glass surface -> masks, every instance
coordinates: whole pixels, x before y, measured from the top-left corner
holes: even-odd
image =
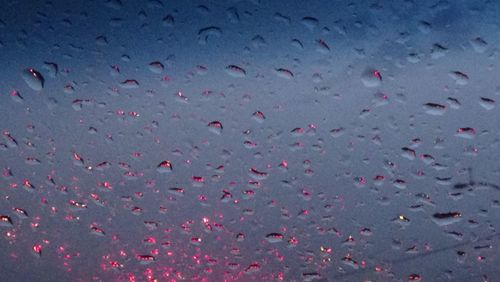
[[[497,281],[500,276],[499,227],[500,221],[500,112],[495,102],[500,98],[499,56],[500,30],[500,1],[407,1],[169,1],[165,0],[21,1],[0,0],[0,234],[0,281]]]

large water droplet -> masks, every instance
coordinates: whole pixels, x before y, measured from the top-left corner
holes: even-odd
[[[27,83],[30,88],[36,91],[40,91],[43,89],[45,81],[43,77],[39,72],[32,68],[28,68],[24,70],[23,70],[21,74],[23,80]]]

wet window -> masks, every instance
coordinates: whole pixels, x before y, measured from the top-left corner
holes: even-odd
[[[133,0],[54,1],[4,1],[0,6],[0,258],[0,281],[492,281],[500,276],[499,234],[500,222],[500,114],[496,101],[500,99],[499,54],[499,1],[432,0],[428,1],[199,1]]]

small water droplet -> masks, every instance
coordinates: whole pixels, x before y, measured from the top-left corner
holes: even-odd
[[[242,68],[236,65],[228,65],[226,68],[226,72],[231,76],[239,78],[242,78],[246,76],[246,71]]]
[[[282,242],[284,237],[281,233],[270,233],[265,236],[266,240],[270,243],[275,243]]]
[[[377,87],[381,85],[382,79],[381,73],[377,70],[373,68],[369,67],[364,70],[361,75],[361,80],[364,86],[370,88]]]

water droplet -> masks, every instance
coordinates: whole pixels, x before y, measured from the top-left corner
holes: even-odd
[[[402,150],[403,151],[402,154],[403,157],[410,160],[414,160],[416,156],[416,154],[415,150],[411,149],[407,147],[403,147]]]
[[[199,30],[198,35],[198,43],[202,45],[206,45],[211,37],[220,37],[222,34],[222,29],[218,27],[214,26],[210,26],[210,27],[203,28]]]
[[[319,25],[319,20],[316,18],[310,16],[306,16],[301,19],[301,23],[310,30],[312,31],[313,30]]]
[[[345,133],[345,129],[342,127],[338,127],[340,128],[334,128],[330,130],[330,133],[332,137],[337,138],[341,136]]]
[[[425,104],[424,105],[424,110],[425,110],[427,114],[434,115],[443,115],[446,111],[446,106],[441,104],[435,103],[427,103]]]
[[[8,216],[4,215],[0,215],[0,227],[11,227],[13,226],[13,222],[11,218]]]
[[[22,96],[19,91],[14,90],[12,91],[11,91],[10,95],[13,101],[17,102],[18,103],[22,103],[24,102],[24,98]]]
[[[173,27],[175,22],[174,17],[170,14],[169,14],[165,16],[162,20],[163,25],[167,27]]]
[[[163,73],[164,67],[162,63],[158,61],[154,61],[149,64],[149,70],[154,73],[159,74]]]
[[[484,39],[480,37],[477,37],[469,41],[475,52],[476,52],[480,54],[484,53],[487,49],[488,48],[488,44]]]
[[[446,213],[437,213],[433,214],[432,219],[434,222],[440,226],[444,226],[456,223],[462,220],[462,216],[460,212],[448,212]]]
[[[91,234],[98,236],[104,236],[105,234],[104,230],[96,226],[91,226],[90,231]]]
[[[482,107],[487,110],[492,110],[495,106],[495,100],[488,98],[484,97],[480,97],[480,101],[479,102]]]
[[[220,135],[222,133],[223,127],[221,122],[217,121],[213,121],[208,124],[209,130],[209,131],[214,133],[218,135]]]
[[[317,45],[317,51],[323,54],[328,54],[330,52],[330,48],[326,41],[322,39],[319,39],[316,41]]]
[[[127,89],[135,89],[139,87],[139,82],[136,80],[131,79],[127,79],[120,83],[120,87]]]
[[[173,169],[173,167],[170,161],[166,160],[165,160],[158,164],[157,166],[157,170],[159,173],[163,173],[172,171]]]
[[[373,233],[371,229],[369,228],[365,228],[361,229],[359,233],[361,234],[359,235],[366,236],[371,236]]]
[[[246,71],[242,68],[236,65],[229,65],[225,68],[227,73],[231,76],[239,78],[242,78],[246,76]]]
[[[3,133],[4,139],[6,142],[8,147],[11,148],[16,148],[18,145],[18,143],[14,137],[8,131],[4,131]]]
[[[475,129],[470,127],[462,127],[464,128],[459,128],[456,132],[455,136],[464,138],[468,139],[472,139],[475,137],[476,133]]]
[[[259,171],[258,170],[254,168],[249,168],[250,176],[256,180],[263,180],[267,178],[268,177],[268,173]]]
[[[137,255],[136,258],[139,262],[139,263],[143,265],[147,265],[153,263],[156,259],[154,256],[150,255]]]
[[[431,55],[432,59],[438,59],[444,57],[448,51],[448,48],[447,48],[440,44],[436,43],[435,45],[434,43],[431,49]]]
[[[79,211],[87,209],[87,204],[73,200],[69,200],[69,204],[72,210],[75,211]]]
[[[33,253],[36,257],[41,257],[42,253],[42,245],[38,244],[34,245],[33,245],[32,249]]]
[[[182,188],[178,187],[171,187],[173,188],[169,188],[169,192],[172,194],[179,196],[183,196],[185,192],[186,191]]]
[[[47,70],[49,76],[53,78],[55,78],[57,76],[58,72],[58,65],[56,63],[50,62],[44,62],[43,68],[46,70]]]
[[[452,97],[448,97],[447,99],[447,103],[449,104],[452,109],[460,109],[461,105],[460,101],[457,99]]]
[[[346,265],[352,267],[354,269],[359,269],[359,265],[358,262],[353,259],[352,258],[350,255],[348,255],[342,258],[342,262]]]
[[[288,79],[293,79],[294,75],[290,70],[283,68],[279,68],[274,70],[279,77],[283,78]]]
[[[43,89],[45,80],[44,79],[42,75],[36,70],[32,68],[28,68],[23,71],[22,71],[21,75],[23,79],[30,88],[36,91],[40,91]]]
[[[245,275],[246,274],[250,274],[260,271],[261,267],[259,263],[256,262],[251,264],[244,270]]]
[[[275,243],[282,242],[284,237],[281,233],[270,233],[266,235],[266,240],[270,243]]]
[[[469,76],[462,72],[458,71],[453,71],[449,73],[449,76],[454,80],[457,85],[467,85],[469,80]]]
[[[431,32],[432,28],[432,24],[426,21],[419,21],[418,26],[418,28],[422,33],[427,34]]]
[[[255,120],[259,122],[263,122],[266,118],[263,112],[259,111],[257,111],[253,113],[252,116]]]
[[[303,272],[302,275],[303,281],[310,281],[317,280],[321,280],[322,278],[321,274],[317,272]]]
[[[370,67],[365,69],[361,75],[361,80],[364,86],[369,88],[378,87],[381,85],[382,78],[381,73],[377,70],[373,68]]]
[[[21,219],[25,219],[28,218],[28,214],[24,209],[20,208],[13,208],[14,213]],[[0,220],[1,222],[1,218]]]
[[[301,41],[297,39],[293,39],[291,42],[291,45],[300,50],[304,49],[304,47]]]
[[[408,276],[408,280],[411,281],[421,281],[422,279],[420,275],[416,274],[411,274]]]

